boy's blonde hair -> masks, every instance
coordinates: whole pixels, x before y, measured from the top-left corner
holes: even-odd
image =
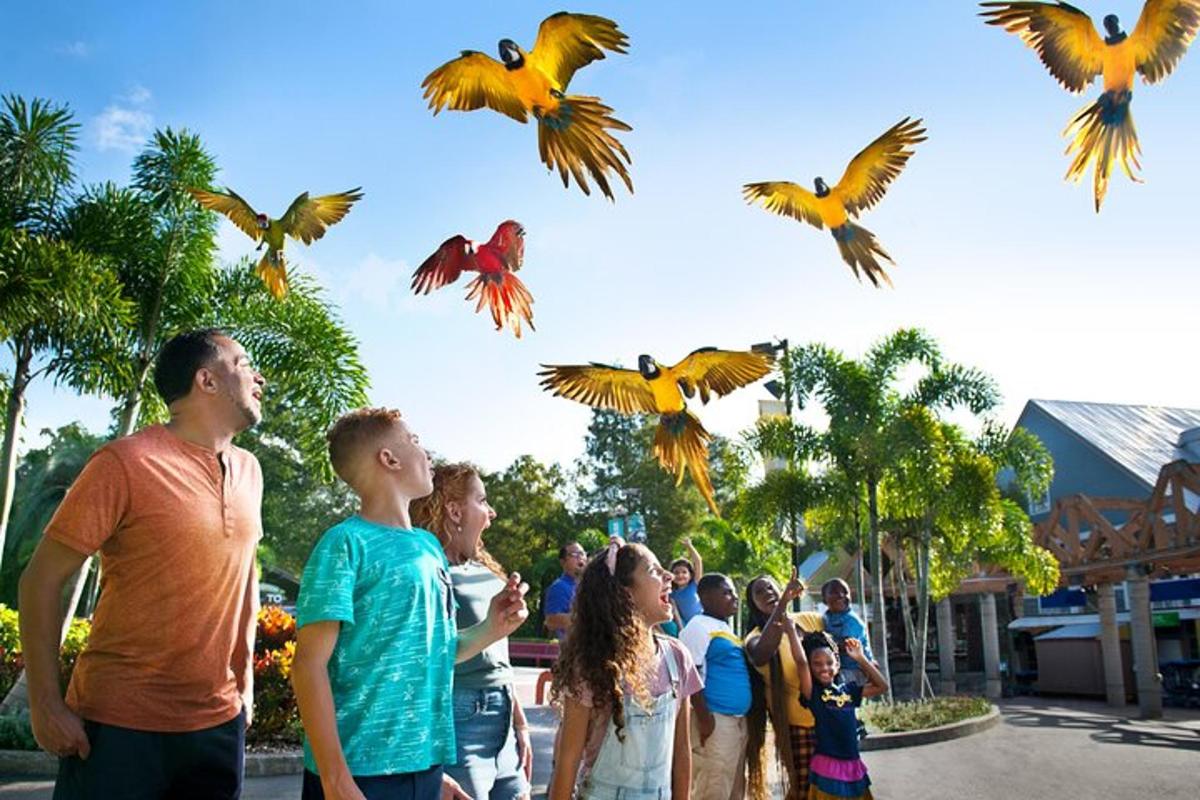
[[[336,474],[349,485],[354,486],[357,473],[357,465],[363,453],[402,420],[400,410],[381,407],[377,408],[364,407],[346,413],[333,424],[326,435],[331,463]]]

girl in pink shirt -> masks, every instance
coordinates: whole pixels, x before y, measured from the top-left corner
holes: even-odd
[[[555,748],[555,769],[549,792],[550,800],[610,800],[614,798],[669,798],[688,800],[691,765],[687,698],[703,687],[688,651],[674,639],[653,634],[653,626],[671,618],[670,576],[646,547],[614,540],[607,549],[592,557],[582,577],[575,597],[573,623],[554,669],[553,703],[562,707],[563,718]]]

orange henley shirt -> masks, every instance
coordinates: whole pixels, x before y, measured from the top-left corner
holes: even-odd
[[[65,698],[68,705],[85,719],[143,731],[182,732],[201,730],[227,722],[241,711],[243,690],[252,685],[252,657],[258,603],[254,553],[261,535],[262,473],[255,457],[235,446],[223,455],[181,439],[160,424],[107,444],[92,456],[45,530],[47,536],[83,554],[101,553],[101,591],[88,644],[78,660]]]

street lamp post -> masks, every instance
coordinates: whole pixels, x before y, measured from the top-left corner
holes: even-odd
[[[787,338],[758,343],[751,346],[752,352],[777,356],[782,380],[772,380],[765,383],[764,387],[775,399],[783,401],[786,418],[791,421],[794,405],[794,393],[791,379],[790,356]],[[792,538],[792,560],[794,569],[798,571],[800,564],[800,549],[804,539],[803,519],[797,520],[790,514],[788,521]],[[796,467],[794,453],[788,452],[786,461],[788,469],[793,471]],[[800,611],[800,598],[793,600],[793,611]],[[777,468],[767,463],[767,473]]]

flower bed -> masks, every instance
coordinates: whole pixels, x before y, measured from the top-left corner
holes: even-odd
[[[867,726],[869,731],[883,733],[906,732],[932,728],[986,715],[991,711],[992,705],[984,698],[969,696],[950,696],[921,701],[909,701],[890,704],[884,703],[868,703],[861,708],[860,716]]]
[[[295,749],[301,741],[301,729],[298,711],[290,682],[290,674],[295,651],[295,619],[277,606],[267,606],[258,615],[254,662],[255,684],[255,711],[253,724],[247,733],[247,744],[254,750],[278,751]],[[0,698],[5,695],[24,667],[19,642],[17,612],[0,603]],[[37,750],[36,744],[29,729],[28,714],[0,717],[0,749]],[[73,622],[63,647],[60,665],[62,685],[65,689],[77,658],[86,643],[90,628],[90,622],[78,619]]]

